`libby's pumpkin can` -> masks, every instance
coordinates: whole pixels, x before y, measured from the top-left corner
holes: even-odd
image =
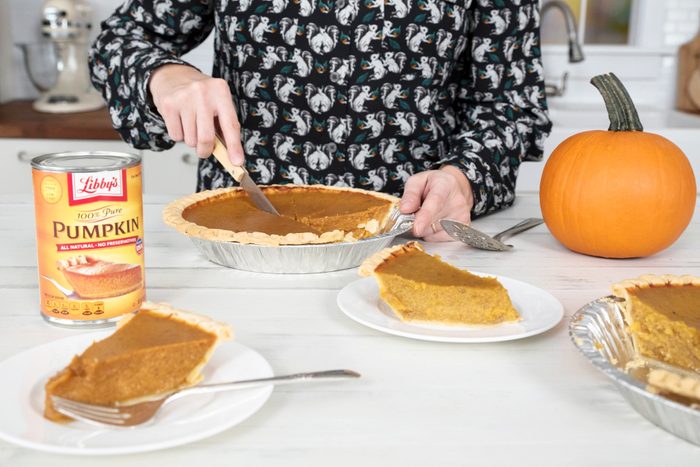
[[[144,268],[142,179],[141,158],[136,155],[123,153],[86,151],[42,155],[32,160],[41,313],[46,320],[55,324],[74,326],[97,326],[108,325],[124,314],[137,310],[145,298],[144,287]]]

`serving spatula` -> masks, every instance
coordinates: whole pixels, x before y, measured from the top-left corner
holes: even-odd
[[[242,189],[246,192],[256,206],[261,210],[279,216],[280,214],[258,186],[254,182],[246,169],[242,166],[235,165],[229,160],[227,149],[224,144],[218,136],[216,136],[216,143],[213,151],[213,155],[240,185]]]
[[[492,237],[470,226],[460,222],[447,219],[440,220],[440,223],[446,233],[455,239],[475,248],[494,251],[506,251],[512,249],[514,246],[501,242],[504,238],[512,236],[530,229],[543,223],[543,219],[537,218],[529,218],[497,234]]]

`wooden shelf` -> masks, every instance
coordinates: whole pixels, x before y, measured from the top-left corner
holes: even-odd
[[[11,101],[0,105],[0,138],[32,138],[55,139],[104,140],[120,140],[118,133],[112,128],[110,118],[106,108],[88,112],[64,114],[53,114],[37,112],[32,107],[32,101]]]

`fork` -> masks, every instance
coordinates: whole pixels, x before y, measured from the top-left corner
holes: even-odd
[[[401,213],[398,205],[392,206],[392,208],[388,216],[386,225],[381,233],[387,233],[391,232],[411,226],[415,218],[415,216],[411,214],[406,215]]]
[[[55,411],[74,419],[101,426],[110,426],[129,427],[139,425],[151,420],[159,409],[165,404],[189,395],[198,394],[215,393],[232,390],[255,388],[272,384],[279,385],[322,380],[342,380],[360,378],[360,374],[350,370],[330,370],[325,371],[301,373],[257,379],[235,381],[222,383],[195,386],[174,392],[159,398],[130,404],[107,406],[90,404],[69,400],[55,395],[51,397]]]

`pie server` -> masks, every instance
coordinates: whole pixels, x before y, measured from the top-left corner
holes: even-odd
[[[448,235],[472,247],[485,250],[498,251],[506,251],[512,249],[512,245],[505,244],[501,240],[507,237],[510,237],[530,229],[543,223],[543,219],[539,218],[529,218],[497,234],[492,237],[466,224],[457,221],[446,219],[440,220],[440,224]]]
[[[256,206],[263,211],[279,216],[280,214],[258,186],[254,182],[247,171],[243,166],[236,166],[229,160],[227,149],[221,140],[217,135],[215,146],[213,150],[213,155],[240,185],[242,189],[246,192]]]

